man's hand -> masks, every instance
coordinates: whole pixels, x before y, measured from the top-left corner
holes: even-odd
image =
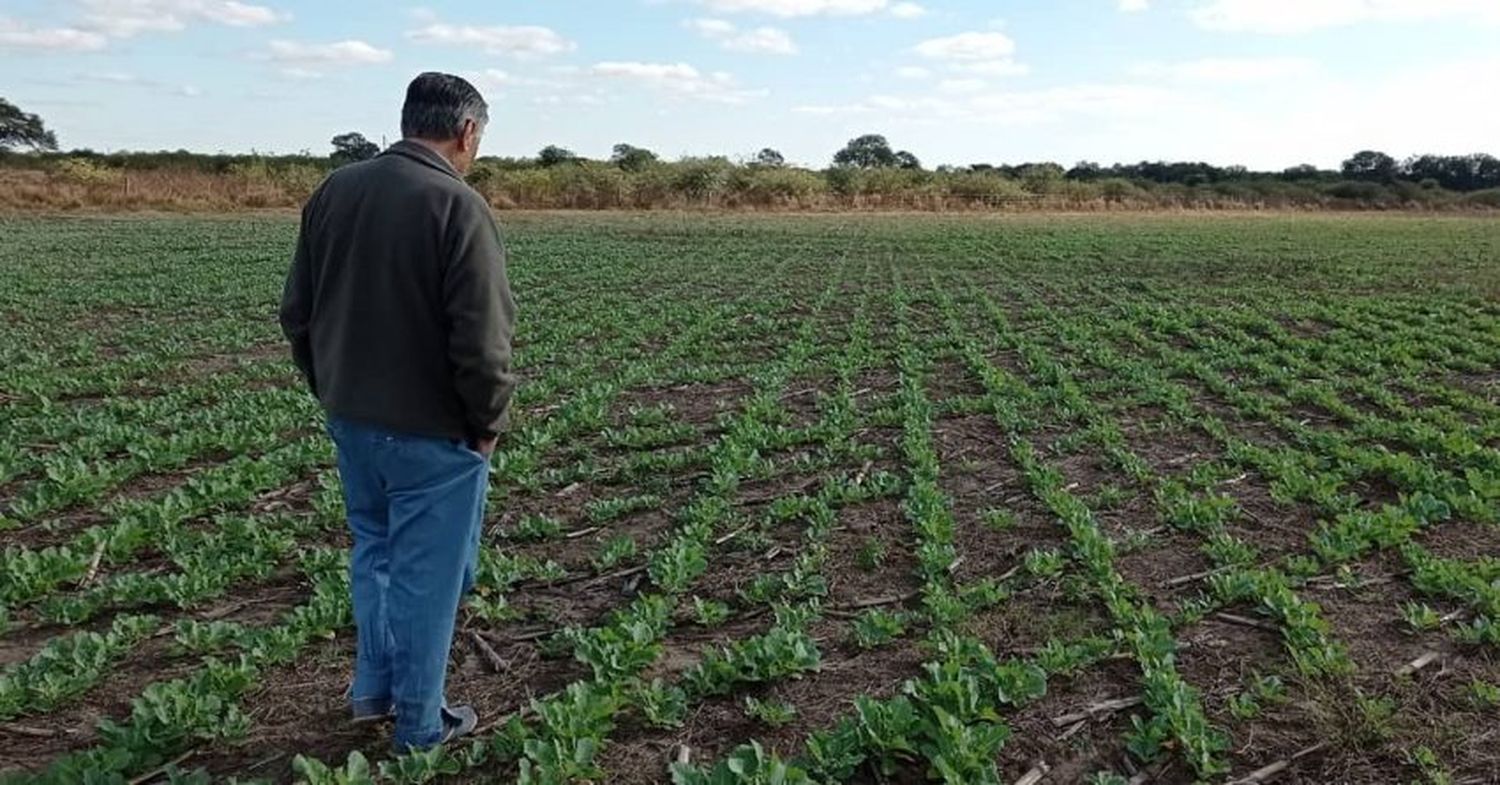
[[[488,458],[492,456],[497,447],[498,437],[490,437],[488,438],[480,438],[473,440],[471,444],[473,449]]]

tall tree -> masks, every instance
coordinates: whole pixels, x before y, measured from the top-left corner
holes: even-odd
[[[42,120],[38,115],[26,113],[4,98],[0,98],[0,150],[22,147],[34,150],[57,150],[56,134],[46,129]]]
[[[883,135],[875,134],[868,134],[853,139],[842,149],[834,155],[833,162],[836,166],[866,169],[892,167],[898,165],[897,155]]]
[[[578,161],[576,154],[569,150],[556,145],[549,145],[538,152],[537,161],[543,167],[550,167]]]
[[[357,132],[347,132],[333,137],[331,143],[333,150],[331,158],[337,166],[370,159],[379,154],[380,147]]]
[[[614,146],[610,161],[624,171],[633,172],[638,172],[646,169],[658,162],[659,158],[657,154],[649,149],[638,147],[625,143],[619,143]]]
[[[1378,151],[1366,150],[1357,153],[1349,159],[1343,162],[1341,170],[1345,179],[1372,182],[1389,183],[1394,180],[1398,172],[1397,161],[1391,156]]]
[[[1070,180],[1089,181],[1100,179],[1105,175],[1103,167],[1096,162],[1086,161],[1079,162],[1065,173],[1065,177]]]
[[[1500,188],[1500,158],[1487,154],[1476,155],[1476,187],[1482,189]]]
[[[786,164],[786,160],[782,153],[777,150],[768,147],[761,150],[757,153],[753,161],[753,165],[765,168],[783,168]]]
[[[919,170],[922,168],[920,162],[915,155],[908,151],[903,150],[895,153],[895,165],[902,169],[911,170]]]

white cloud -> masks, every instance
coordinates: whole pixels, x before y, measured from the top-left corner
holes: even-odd
[[[1198,26],[1210,30],[1275,34],[1294,34],[1371,22],[1411,22],[1444,18],[1468,18],[1475,21],[1500,24],[1500,3],[1495,0],[1202,0],[1188,12]]]
[[[109,83],[126,85],[131,84],[136,84],[140,82],[139,77],[127,73],[114,71],[116,72],[95,72],[82,75],[82,78],[91,81],[105,82]]]
[[[517,81],[515,77],[508,72],[498,69],[491,68],[483,71],[481,79],[488,84],[493,85],[506,85],[515,83]]]
[[[200,21],[238,27],[264,26],[284,20],[286,16],[268,7],[231,0],[83,0],[84,12],[81,25],[91,30],[113,37],[129,37],[144,32],[169,32],[182,30],[191,22]]]
[[[854,16],[867,15],[887,10],[891,5],[890,0],[698,0],[702,4],[715,11],[726,13],[740,13],[751,12],[767,14],[785,18],[820,16]]]
[[[1007,126],[1030,126],[1072,122],[1077,118],[1126,119],[1152,115],[1180,102],[1182,98],[1172,91],[1150,86],[1126,84],[1075,85],[1035,90],[1009,91],[965,91],[971,85],[957,84],[956,94],[907,96],[873,95],[853,104],[797,106],[793,111],[824,116],[879,114],[883,117],[923,123],[941,122],[946,123],[960,122]]]
[[[1013,56],[1015,49],[1015,42],[1002,32],[966,32],[951,36],[926,40],[916,46],[915,51],[922,56],[939,60],[969,62],[1002,60]]]
[[[531,97],[531,102],[535,105],[547,107],[556,106],[583,106],[590,107],[601,106],[607,103],[606,99],[598,95],[584,94],[557,95],[552,94]]]
[[[714,38],[728,36],[734,34],[737,28],[734,24],[725,20],[709,18],[696,18],[683,23],[705,37]]]
[[[172,84],[153,79],[144,78],[130,73],[117,71],[83,73],[77,77],[80,81],[99,82],[122,87],[140,87],[182,97],[197,97],[203,92],[194,85]]]
[[[988,83],[982,79],[968,78],[960,78],[958,79],[944,79],[937,83],[939,91],[950,94],[968,94],[981,92],[988,87]]]
[[[484,92],[497,91],[522,85],[530,85],[541,84],[543,80],[523,78],[505,70],[494,68],[489,68],[481,71],[470,73],[467,78]]]
[[[259,26],[274,23],[283,17],[267,7],[243,3],[235,0],[226,0],[222,2],[202,2],[188,3],[195,8],[195,14],[219,23],[232,26]]]
[[[602,107],[607,102],[599,96],[531,96],[531,102],[539,107]]]
[[[725,41],[723,45],[727,50],[752,53],[784,54],[788,55],[797,53],[797,47],[788,34],[780,29],[769,27],[760,27],[739,34]]]
[[[34,49],[60,51],[95,51],[105,48],[108,42],[105,36],[99,33],[70,27],[34,28],[4,17],[0,17],[0,49]]]
[[[283,40],[272,40],[269,45],[269,57],[272,61],[305,64],[364,65],[388,62],[394,58],[391,50],[380,49],[360,40],[347,40],[323,44],[312,44]]]
[[[899,19],[915,19],[927,15],[928,9],[920,3],[907,0],[896,2],[889,0],[692,0],[698,4],[718,13],[758,13],[784,18],[869,16],[884,13]],[[655,2],[666,2],[669,0],[651,0]]]
[[[1012,60],[1016,47],[1015,42],[1003,32],[991,31],[987,32],[966,32],[950,36],[930,39],[920,42],[913,50],[919,55],[929,59],[948,63],[951,68],[976,75],[995,77],[1022,75],[1029,72],[1029,67]]]
[[[323,73],[316,70],[298,66],[289,66],[278,69],[278,74],[285,79],[297,81],[311,81],[320,79],[324,77]]]
[[[1153,79],[1167,79],[1181,82],[1222,84],[1229,83],[1250,83],[1282,80],[1310,75],[1319,70],[1316,61],[1297,57],[1267,57],[1263,58],[1210,58],[1174,63],[1143,63],[1130,68],[1132,75]]]
[[[896,68],[895,72],[898,77],[905,79],[924,79],[929,78],[933,75],[931,70],[927,68],[918,66],[904,66]]]
[[[576,44],[549,28],[538,26],[470,26],[435,22],[407,33],[409,39],[422,43],[477,47],[489,54],[511,56],[520,58],[561,54],[576,49]]]
[[[687,63],[657,63],[626,61],[597,62],[588,72],[595,76],[630,81],[681,97],[725,103],[742,103],[749,99],[763,95],[761,91],[750,91],[739,88],[730,74],[723,72],[703,73]]]
[[[1027,65],[1010,60],[992,60],[957,64],[956,69],[960,71],[983,76],[996,77],[1021,76],[1029,73],[1031,69]]]
[[[875,109],[863,103],[855,103],[853,104],[833,104],[803,105],[794,107],[793,111],[798,113],[821,116],[851,116],[871,113]]]
[[[1149,0],[1118,0],[1118,9],[1122,12],[1130,13],[1143,12],[1149,10]]]
[[[797,53],[797,48],[789,34],[782,30],[771,27],[761,27],[742,31],[730,22],[718,19],[696,19],[687,21],[686,25],[704,37],[718,42],[721,47],[729,51],[788,55]]]

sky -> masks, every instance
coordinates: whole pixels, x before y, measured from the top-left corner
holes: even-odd
[[[554,143],[591,157],[605,157],[618,141],[649,148],[668,158],[692,155],[746,157],[771,146],[796,163],[822,167],[851,136],[879,132],[926,164],[1189,160],[1273,170],[1305,162],[1332,168],[1357,149],[1376,148],[1397,156],[1500,151],[1500,0],[490,0],[486,2],[294,0],[0,0],[0,96],[44,118],[64,148],[325,154],[333,135],[352,130],[386,143],[399,137],[399,110],[406,83],[424,69],[458,73],[476,83],[492,106],[481,154],[522,156]]]

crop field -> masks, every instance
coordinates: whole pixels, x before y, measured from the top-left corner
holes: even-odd
[[[290,215],[207,218],[0,218],[0,775],[5,783],[438,782],[773,784],[786,783],[1500,783],[1500,222],[1491,219],[1339,216],[810,216],[503,214],[520,314],[515,425],[497,453],[477,591],[460,611],[448,695],[481,711],[481,733],[444,751],[391,758],[387,727],[350,727],[343,704],[354,648],[340,491],[317,404],[300,387],[274,318],[296,226]]]

